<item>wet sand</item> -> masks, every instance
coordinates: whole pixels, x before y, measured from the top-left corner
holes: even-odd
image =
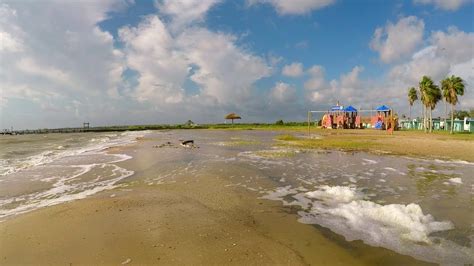
[[[296,209],[281,206],[278,202],[259,199],[256,193],[241,187],[227,185],[235,181],[224,175],[218,175],[219,169],[204,169],[202,174],[177,176],[172,182],[148,184],[145,180],[163,170],[163,160],[169,163],[176,159],[165,149],[160,150],[151,148],[162,140],[158,138],[145,138],[137,143],[121,148],[114,148],[110,152],[131,154],[134,158],[118,164],[128,169],[135,171],[135,175],[123,181],[119,188],[100,193],[89,198],[41,209],[0,222],[0,264],[8,265],[17,264],[150,264],[160,263],[166,265],[174,264],[211,265],[233,264],[270,265],[280,264],[293,265],[420,265],[424,263],[382,248],[369,247],[360,241],[348,242],[324,228],[302,224],[297,221]]]

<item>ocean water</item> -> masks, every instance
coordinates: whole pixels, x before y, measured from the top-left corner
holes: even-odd
[[[474,264],[474,162],[433,160],[387,155],[377,155],[369,153],[298,149],[279,145],[284,143],[273,139],[282,132],[254,131],[221,132],[197,131],[173,131],[157,135],[158,143],[180,139],[193,139],[200,148],[196,150],[165,148],[155,150],[158,158],[165,153],[167,159],[162,161],[162,171],[145,181],[151,186],[186,180],[202,175],[212,175],[229,179],[228,187],[240,187],[253,192],[256,198],[278,201],[291,212],[295,211],[299,222],[327,229],[344,238],[349,250],[358,250],[354,255],[369,253],[375,252],[360,246],[360,241],[370,246],[385,248],[423,261],[449,265]]]
[[[115,163],[130,159],[130,156],[123,154],[110,154],[106,152],[107,148],[125,145],[135,142],[137,137],[143,136],[147,132],[117,132],[107,133],[48,134],[32,135],[0,136],[0,221],[13,216],[40,208],[87,197],[101,191],[114,188],[119,181],[133,174],[134,172],[120,167]]]

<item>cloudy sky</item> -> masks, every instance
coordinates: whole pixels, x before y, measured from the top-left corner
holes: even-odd
[[[324,110],[336,102],[365,109],[381,104],[391,105],[399,114],[408,114],[407,87],[416,86],[422,75],[429,75],[437,82],[451,74],[460,75],[467,82],[467,91],[458,108],[474,108],[474,5],[472,0],[395,0],[391,1],[361,0],[172,0],[143,1],[139,0],[19,1],[0,0],[0,128],[31,128],[80,126],[84,120],[96,125],[182,123],[190,119],[198,123],[221,122],[227,112],[237,112],[248,122],[284,120],[304,120],[308,109]],[[438,114],[445,112],[442,102],[437,109]]]

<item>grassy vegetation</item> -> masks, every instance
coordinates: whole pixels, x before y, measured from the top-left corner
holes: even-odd
[[[449,132],[437,132],[432,134],[428,134],[418,131],[396,131],[393,135],[389,134],[385,131],[373,130],[330,130],[312,129],[313,136],[317,135],[319,138],[297,137],[302,132],[295,132],[296,136],[292,134],[285,134],[276,136],[277,145],[287,147],[293,147],[313,149],[336,149],[348,151],[362,151],[400,155],[405,155],[428,158],[453,159],[470,161],[474,161],[474,134],[449,134]]]
[[[279,135],[275,137],[276,140],[287,141],[294,141],[299,139],[297,138],[293,135],[289,134],[285,134],[283,135]]]
[[[276,145],[285,146],[297,146],[295,147],[314,149],[314,148],[321,149],[339,149],[349,151],[357,150],[360,151],[368,151],[377,145],[367,138],[355,139],[352,137],[335,137],[329,135],[323,138],[316,139],[304,138],[298,138],[293,135],[288,134],[284,135],[280,135],[275,138],[277,140],[282,140],[286,142],[279,143]]]

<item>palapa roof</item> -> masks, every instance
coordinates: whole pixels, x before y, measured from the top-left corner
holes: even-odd
[[[227,115],[226,114],[225,119],[240,119],[242,118],[238,115],[234,113],[231,113]]]

